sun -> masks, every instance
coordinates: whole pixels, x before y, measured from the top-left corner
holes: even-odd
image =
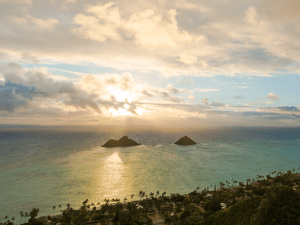
[[[123,108],[117,108],[119,109],[111,108],[107,111],[110,115],[115,116],[127,116],[142,115],[143,111],[144,110],[140,107],[137,107],[135,111],[137,113],[135,114],[127,110],[130,106],[128,105],[136,98],[128,91],[124,91],[119,89],[113,88],[109,88],[108,90],[110,94],[114,96],[116,100],[116,101],[123,102],[124,102]]]
[[[119,89],[113,88],[109,88],[109,93],[115,97],[117,101],[125,101],[126,98],[128,102],[130,102],[134,99],[133,98],[132,94],[128,91],[124,91]]]

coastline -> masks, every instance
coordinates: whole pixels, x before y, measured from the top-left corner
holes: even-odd
[[[101,224],[110,224],[114,222],[122,223],[123,219],[128,217],[128,213],[135,218],[139,218],[138,220],[143,224],[142,220],[147,224],[179,224],[192,216],[193,220],[197,220],[201,224],[208,220],[207,218],[213,218],[221,213],[222,215],[231,212],[232,207],[238,207],[246,202],[254,201],[262,203],[262,197],[275,190],[286,190],[300,196],[300,178],[299,167],[297,171],[293,170],[286,173],[274,171],[265,176],[258,175],[256,179],[248,179],[246,183],[234,181],[225,183],[220,182],[220,187],[209,190],[205,189],[201,191],[197,188],[189,194],[174,194],[167,196],[165,192],[150,193],[148,196],[142,191],[139,192],[140,200],[120,202],[120,199],[106,199],[106,204],[96,207],[94,203],[89,204],[88,198],[84,201],[79,209],[72,209],[69,204],[62,214],[45,217],[37,217],[37,215],[28,223],[21,223],[24,225],[29,225],[34,224],[33,221],[40,222],[40,225],[55,225],[66,224],[66,219],[72,224]],[[261,215],[253,214],[251,218],[261,217]],[[79,216],[83,213],[85,217],[78,220]],[[2,225],[12,225],[12,223],[7,222]],[[211,205],[214,201],[214,206]]]

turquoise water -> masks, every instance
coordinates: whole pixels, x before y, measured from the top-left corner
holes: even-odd
[[[0,203],[0,213],[1,219],[5,216],[20,218],[18,213],[23,210],[28,212],[34,207],[38,207],[40,211],[39,216],[54,214],[52,207],[61,204],[64,208],[69,202],[73,208],[78,208],[87,197],[90,203],[104,203],[104,198],[126,198],[131,200],[131,194],[135,195],[133,199],[139,199],[139,191],[151,192],[164,191],[168,194],[175,193],[188,193],[199,187],[203,189],[208,187],[212,189],[214,185],[233,179],[242,182],[257,175],[265,175],[273,171],[295,169],[299,167],[300,153],[300,128],[272,129],[238,128],[226,128],[217,130],[208,130],[180,133],[130,132],[117,133],[87,132],[33,131],[8,131],[4,129],[0,130]],[[100,147],[107,140],[113,138],[118,139],[125,134],[143,145],[137,147],[117,148],[104,148]],[[186,134],[199,144],[195,146],[177,146],[172,144]],[[55,210],[56,214],[61,210]]]

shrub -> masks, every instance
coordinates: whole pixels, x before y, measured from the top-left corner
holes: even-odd
[[[191,211],[189,210],[184,210],[182,214],[180,215],[180,219],[183,220],[185,218],[190,216],[191,215]]]
[[[254,224],[300,224],[300,193],[294,190],[290,187],[283,186],[281,187],[276,187],[268,190],[264,197],[267,199],[261,204],[257,218]]]
[[[211,210],[207,210],[209,211],[206,211],[203,215],[204,218],[208,217],[214,214],[215,213]]]
[[[211,210],[211,211],[215,212],[221,209],[221,207],[219,201],[216,199],[212,199],[212,200],[208,202],[204,205],[204,208],[207,212],[207,210]]]

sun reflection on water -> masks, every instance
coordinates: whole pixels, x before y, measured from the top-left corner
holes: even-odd
[[[124,163],[117,152],[116,152],[106,158],[103,162],[103,166],[99,167],[100,171],[97,174],[96,184],[98,188],[97,187],[98,196],[102,196],[105,198],[124,197],[124,195],[128,190],[128,177],[126,174],[126,167]]]

